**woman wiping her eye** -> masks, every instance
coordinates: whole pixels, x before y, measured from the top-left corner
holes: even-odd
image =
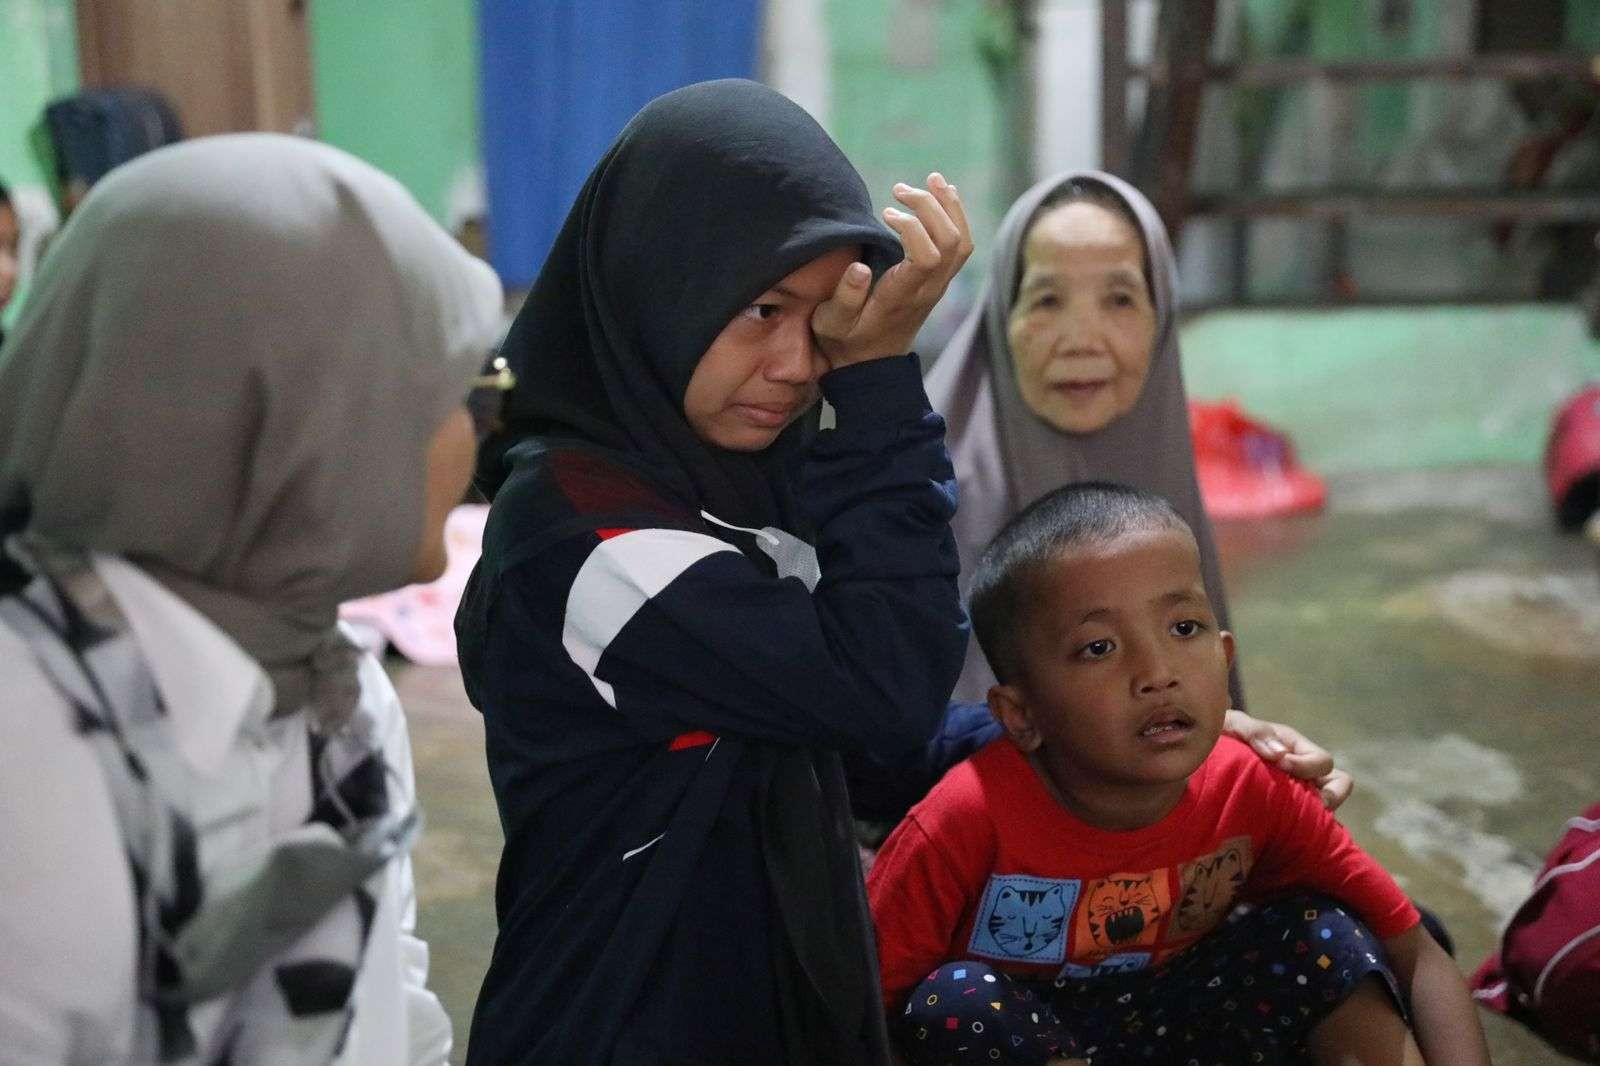
[[[793,102],[752,82],[719,80],[668,93],[636,115],[590,175],[503,349],[520,382],[505,406],[507,429],[487,444],[478,482],[493,499],[482,555],[456,621],[466,689],[485,719],[489,766],[506,836],[497,889],[498,939],[474,1019],[468,1061],[473,1064],[883,1064],[889,1056],[872,942],[840,758],[869,752],[888,758],[925,743],[942,716],[966,643],[950,526],[955,491],[940,420],[926,402],[910,340],[972,249],[957,189],[935,174],[924,189],[901,184],[880,223],[860,178],[828,136]],[[836,409],[836,428],[817,431],[821,396]]]

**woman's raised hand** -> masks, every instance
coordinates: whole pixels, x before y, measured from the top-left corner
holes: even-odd
[[[817,307],[812,317],[813,333],[830,369],[909,351],[918,330],[974,249],[970,228],[956,188],[937,173],[929,174],[927,190],[897,183],[893,195],[910,213],[891,208],[884,211],[885,223],[899,235],[906,257],[872,285],[870,270],[860,262],[848,267],[831,298]]]

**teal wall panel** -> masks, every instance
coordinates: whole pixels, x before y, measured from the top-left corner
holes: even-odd
[[[75,92],[79,84],[74,5],[72,0],[0,0],[0,176],[16,197],[53,219],[53,212],[47,207],[50,182],[31,140],[45,105],[52,99]],[[26,277],[2,318],[7,325],[13,320],[26,294]]]
[[[318,133],[323,140],[347,150],[397,177],[438,220],[448,221],[453,186],[473,179],[480,167],[477,28],[473,4],[468,0],[318,0],[312,5],[310,27]]]
[[[1320,472],[1429,468],[1482,463],[1535,463],[1540,459],[1554,408],[1588,381],[1600,380],[1600,345],[1587,335],[1581,315],[1569,306],[1509,305],[1310,311],[1228,311],[1205,314],[1185,324],[1182,334],[1188,390],[1195,399],[1239,398],[1248,412],[1290,432],[1303,460]]]

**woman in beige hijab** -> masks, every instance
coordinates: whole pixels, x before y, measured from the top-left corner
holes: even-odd
[[[407,934],[412,918],[406,851],[418,827],[404,724],[382,668],[356,650],[336,624],[339,601],[437,575],[443,566],[442,521],[465,487],[476,448],[462,400],[499,327],[500,290],[491,270],[462,251],[393,180],[340,151],[287,136],[248,134],[198,140],[148,153],[99,182],[59,238],[0,357],[0,512],[12,516],[5,549],[28,583],[0,601],[0,945],[0,1063],[330,1063],[442,1062],[449,1048],[448,1021],[421,983],[426,949]]]

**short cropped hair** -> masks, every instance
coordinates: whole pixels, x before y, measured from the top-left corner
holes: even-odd
[[[1047,493],[1009,521],[991,541],[977,564],[969,592],[969,607],[976,637],[1000,683],[1011,683],[1023,670],[1020,633],[1030,611],[1038,573],[1067,549],[1106,542],[1127,533],[1170,529],[1193,533],[1189,525],[1168,501],[1158,495],[1124,485],[1107,482],[1081,482]]]

